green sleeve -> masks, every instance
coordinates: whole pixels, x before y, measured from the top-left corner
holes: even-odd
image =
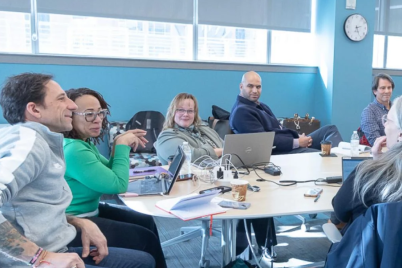
[[[115,149],[115,154],[112,165],[109,169],[107,165],[109,161],[101,155],[95,146],[80,141],[76,141],[68,144],[64,146],[64,151],[66,163],[66,176],[74,179],[94,191],[105,194],[115,194],[125,192],[128,186],[129,170],[129,156],[130,147],[125,145],[117,145]]]

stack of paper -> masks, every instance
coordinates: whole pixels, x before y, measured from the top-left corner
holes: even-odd
[[[226,212],[226,209],[221,207],[215,203],[210,201],[220,193],[220,191],[214,191],[209,193],[201,194],[193,194],[180,197],[163,200],[161,200],[156,203],[156,207],[157,207],[185,221],[189,220],[222,213]]]
[[[331,149],[331,152],[348,156],[351,156],[351,146],[349,142],[340,142],[338,146]],[[359,145],[358,149],[360,154],[368,152],[370,152],[371,148],[371,147],[363,145]]]

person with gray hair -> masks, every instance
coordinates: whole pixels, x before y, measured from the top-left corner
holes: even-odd
[[[384,73],[381,73],[376,75],[373,79],[372,86],[372,92],[375,98],[363,111],[361,115],[361,129],[371,147],[377,138],[386,134],[384,132],[384,127],[381,121],[382,116],[387,114],[391,106],[391,99],[393,90],[395,86],[393,79],[389,75]]]
[[[385,130],[385,135],[376,139],[372,148],[373,160],[367,160],[360,163],[344,182],[337,194],[332,201],[335,213],[338,219],[347,224],[342,231],[344,233],[349,225],[359,216],[365,212],[370,206],[375,204],[402,201],[402,102],[402,97],[400,96],[394,100],[389,113],[383,116],[382,120]],[[389,150],[383,153],[382,148],[386,146]]]

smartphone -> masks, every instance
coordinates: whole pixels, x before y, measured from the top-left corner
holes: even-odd
[[[217,190],[220,190],[221,194],[222,193],[228,192],[232,190],[232,188],[227,186],[219,186],[217,187],[212,188],[208,189],[202,190],[198,193],[201,194],[202,194]]]
[[[251,186],[249,183],[247,187],[248,189],[249,190],[250,190],[254,192],[256,192],[260,191],[260,187],[258,186]]]
[[[323,189],[318,187],[317,188],[309,189],[305,194],[304,192],[304,196],[309,197],[316,197],[320,194],[322,193]]]
[[[187,174],[179,175],[176,180],[176,181],[180,181],[189,180],[193,178],[194,174],[190,173],[192,174]]]
[[[249,208],[251,204],[249,203],[242,202],[228,201],[222,200],[224,201],[219,202],[218,205],[225,208],[243,209],[245,209],[244,210]]]

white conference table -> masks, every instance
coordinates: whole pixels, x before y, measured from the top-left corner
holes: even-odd
[[[258,192],[247,191],[246,201],[251,203],[250,209],[242,210],[230,209],[225,213],[213,216],[212,218],[222,220],[222,268],[236,257],[235,247],[236,235],[236,228],[238,220],[245,219],[305,214],[314,214],[322,212],[329,212],[333,210],[331,203],[332,199],[339,189],[338,187],[331,187],[319,186],[324,189],[318,201],[314,203],[314,198],[310,197],[305,197],[304,194],[309,188],[317,187],[313,182],[305,183],[301,183],[291,186],[279,186],[273,183],[256,181],[257,176],[251,169],[251,174],[240,178],[248,180],[250,184],[259,186],[261,190]],[[279,183],[282,180],[312,180],[329,176],[341,175],[341,156],[335,157],[322,157],[317,153],[306,153],[304,154],[293,154],[272,156],[271,161],[276,165],[281,167],[282,175],[278,176],[272,176],[261,170],[257,171],[259,175],[265,179],[272,180]],[[191,181],[181,181],[175,183],[169,196],[156,196],[124,197],[123,200],[127,206],[142,213],[158,217],[173,217],[175,216],[161,210],[155,206],[156,202],[166,198],[175,197],[188,194],[219,185],[228,185],[228,182],[223,183],[217,182],[213,185],[200,182],[197,186]],[[222,195],[222,198],[231,199],[230,192]]]

